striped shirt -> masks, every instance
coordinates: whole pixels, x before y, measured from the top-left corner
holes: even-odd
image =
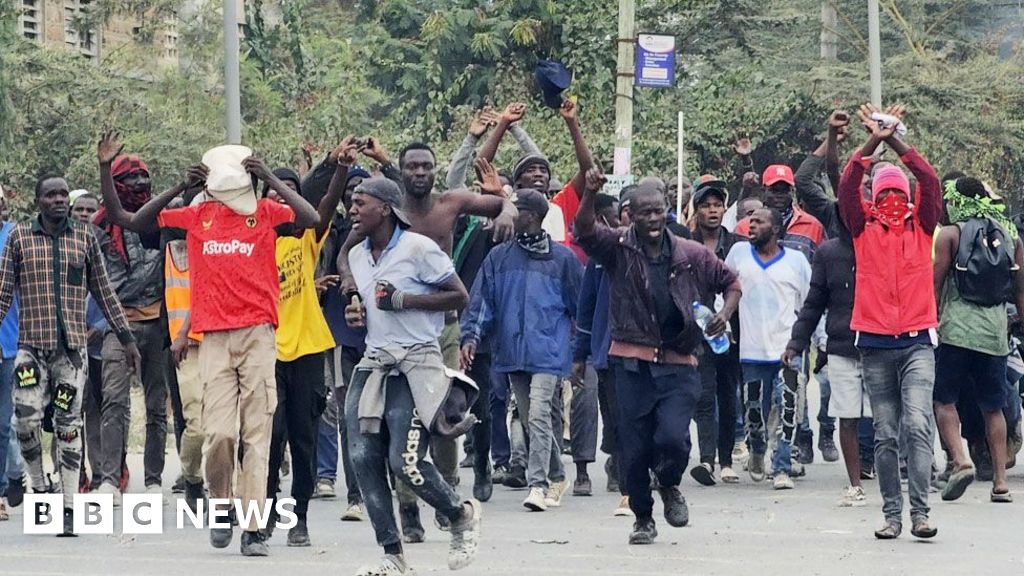
[[[86,347],[86,295],[91,292],[122,344],[133,341],[126,317],[107,276],[100,243],[90,226],[66,219],[54,237],[45,232],[38,215],[29,223],[19,223],[10,233],[0,266],[0,318],[6,316],[17,290],[20,306],[19,345],[45,350],[58,350],[60,346],[75,350]]]

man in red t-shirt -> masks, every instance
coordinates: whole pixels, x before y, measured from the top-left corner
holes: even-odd
[[[320,221],[316,209],[275,176],[262,161],[248,155],[252,152],[241,146],[225,146],[209,151],[202,160],[207,169],[205,200],[188,207],[161,211],[182,189],[172,189],[149,202],[130,218],[127,228],[148,229],[156,222],[160,228],[185,231],[192,290],[191,329],[204,335],[199,351],[199,367],[205,381],[203,404],[206,461],[205,474],[210,498],[230,499],[240,438],[243,453],[237,488],[242,504],[240,525],[243,529],[240,549],[245,556],[267,556],[269,549],[257,530],[256,511],[263,517],[270,511],[262,510],[265,501],[272,419],[277,402],[275,377],[277,309],[279,289],[276,249],[277,235],[314,226]],[[232,538],[231,524],[215,518],[211,509],[211,544],[218,549],[229,545]],[[287,204],[255,198],[252,176],[268,184]],[[214,522],[226,524],[227,528],[212,528]]]

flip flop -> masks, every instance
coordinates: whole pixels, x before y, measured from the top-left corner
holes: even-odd
[[[722,469],[721,475],[721,479],[724,483],[733,484],[739,482],[739,477],[736,472],[732,470],[732,468],[727,467]]]
[[[965,492],[967,488],[975,479],[976,474],[974,467],[967,467],[956,471],[951,475],[947,484],[942,491],[941,498],[944,501],[953,501],[959,499]]]
[[[1008,490],[1005,492],[997,492],[993,490],[990,495],[990,501],[994,503],[1012,503],[1013,499],[1012,495]]]

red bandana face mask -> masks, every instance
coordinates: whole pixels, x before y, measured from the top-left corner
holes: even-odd
[[[874,214],[879,221],[890,229],[902,229],[905,225],[906,220],[910,217],[912,209],[906,198],[900,194],[890,193],[883,199],[875,203],[874,208]]]

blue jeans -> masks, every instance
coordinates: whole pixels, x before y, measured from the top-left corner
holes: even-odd
[[[780,420],[778,429],[771,431],[777,439],[777,446],[772,459],[772,472],[791,474],[791,448],[796,434],[795,425],[796,403],[795,374],[792,379],[794,383],[791,391],[781,377],[782,367],[781,362],[761,363],[742,362],[745,407],[744,412],[752,453],[760,455],[765,455],[767,448],[766,424],[773,404],[779,407]]]
[[[322,418],[319,422],[317,434],[317,479],[327,479],[333,482],[336,481],[339,447],[337,421],[333,424]]]
[[[908,488],[912,520],[926,519],[929,513],[928,496],[933,460],[933,391],[935,375],[935,353],[930,345],[915,345],[904,349],[862,349],[862,368],[865,383],[869,392],[874,421],[875,441],[875,467],[883,502],[883,512],[887,520],[901,523],[903,505],[899,466],[900,449],[907,455],[908,475]],[[899,446],[901,425],[905,431],[906,445]]]
[[[6,493],[9,477],[18,478],[22,475],[20,467],[20,446],[12,429],[13,425],[14,406],[13,395],[14,359],[5,359],[0,366],[0,498]]]
[[[865,418],[863,417],[859,419],[858,430],[858,439],[860,459],[862,466],[866,464],[874,467],[874,429],[873,418]]]
[[[493,461],[495,467],[508,466],[510,462],[512,450],[507,423],[508,407],[508,402],[510,391],[510,386],[507,376],[497,374],[492,371],[491,380],[493,384],[489,400],[491,416],[491,453]]]

